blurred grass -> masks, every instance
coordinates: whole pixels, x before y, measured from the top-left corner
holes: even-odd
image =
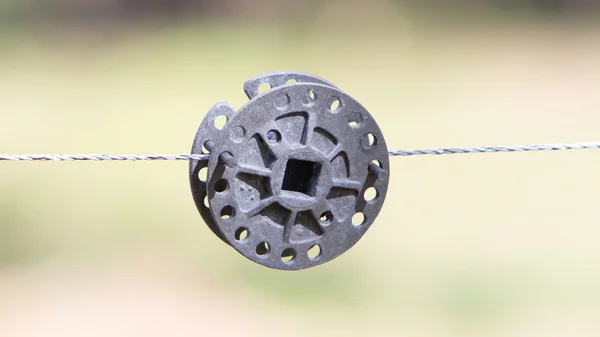
[[[81,304],[55,299],[53,294],[64,292],[67,299],[82,296],[95,305],[94,290],[119,304],[131,290],[166,317],[172,308],[185,317],[212,311],[243,314],[258,334],[272,323],[264,317],[274,317],[289,334],[400,335],[544,335],[555,326],[554,335],[567,336],[572,327],[585,326],[578,336],[595,335],[600,329],[593,315],[600,311],[599,222],[595,199],[600,186],[600,158],[594,151],[392,159],[393,173],[387,202],[375,225],[357,246],[333,262],[308,271],[284,273],[254,265],[214,238],[197,214],[188,191],[185,163],[7,163],[0,165],[0,263],[0,313],[22,309],[24,317],[5,315],[5,332],[26,331],[28,308],[37,308],[36,299],[52,298],[50,309],[38,313],[41,326],[55,322],[44,313],[56,307],[74,315],[93,315],[94,309],[80,311]],[[342,15],[335,6],[326,8],[310,23],[205,22],[163,26],[150,24],[71,31],[55,26],[17,32],[0,36],[0,153],[56,152],[185,153],[204,114],[217,100],[228,100],[237,108],[245,102],[242,81],[255,74],[280,69],[296,69],[311,72],[333,81],[364,104],[376,117],[391,148],[478,145],[597,140],[599,127],[600,31],[593,23],[536,21],[514,25],[490,22],[486,25],[425,24],[393,9],[370,8],[368,13],[350,10]],[[225,317],[190,325],[190,331],[204,331],[228,324]],[[175,304],[162,306],[163,291]],[[27,299],[22,305],[9,294]]]

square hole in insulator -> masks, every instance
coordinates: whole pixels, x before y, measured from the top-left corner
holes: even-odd
[[[311,197],[315,195],[317,184],[322,167],[321,163],[297,159],[289,159],[286,164],[284,176],[281,188],[283,190],[302,193]]]

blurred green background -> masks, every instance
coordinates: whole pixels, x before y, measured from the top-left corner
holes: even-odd
[[[201,221],[189,192],[186,162],[0,163],[0,336],[487,336],[599,336],[600,330],[600,214],[598,208],[600,153],[581,151],[393,158],[390,191],[382,212],[369,232],[353,249],[330,263],[300,272],[280,272],[255,265],[218,240]],[[600,6],[593,0],[388,1],[110,0],[0,1],[0,153],[186,153],[205,112],[220,99],[239,107],[246,101],[241,87],[247,77],[284,68],[307,71],[328,79],[359,100],[377,119],[391,148],[439,147],[600,140]]]

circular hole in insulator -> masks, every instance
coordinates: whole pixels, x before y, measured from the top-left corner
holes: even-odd
[[[228,183],[226,179],[220,179],[215,183],[214,188],[216,192],[224,192],[228,187]]]
[[[357,127],[361,124],[362,120],[362,117],[359,112],[353,111],[355,112],[351,112],[348,116],[348,125],[351,127]]]
[[[205,182],[207,181],[207,177],[208,169],[207,167],[204,167],[200,169],[198,173],[198,178],[201,180],[199,181]]]
[[[372,160],[371,162],[375,164],[381,168],[383,168],[383,165],[381,161],[377,160]]]
[[[310,106],[314,105],[317,99],[317,96],[315,92],[311,89],[311,90],[306,91],[302,97],[302,103],[306,106]]]
[[[260,242],[256,247],[255,251],[257,255],[262,256],[263,256],[269,253],[270,251],[270,246],[268,242]]]
[[[294,260],[296,256],[296,251],[293,249],[291,248],[287,248],[282,252],[281,257],[282,262],[289,263],[290,263]]]
[[[370,201],[375,200],[378,196],[378,192],[374,187],[370,187],[366,189],[363,196],[366,201]]]
[[[277,142],[281,141],[281,134],[276,130],[269,130],[266,135],[267,141],[272,142]]]
[[[328,211],[325,211],[327,212],[323,212],[320,216],[319,219],[321,223],[326,224],[330,223],[333,219],[333,215],[332,212]]]
[[[361,138],[361,143],[364,149],[372,149],[377,143],[377,138],[372,133],[368,133]]]
[[[342,103],[339,97],[335,97],[334,95],[329,101],[328,106],[328,110],[333,113],[335,113],[339,111],[342,106]]]
[[[366,222],[366,218],[364,214],[362,212],[358,212],[354,214],[352,218],[352,225],[356,227],[358,227],[362,225]]]
[[[310,247],[307,252],[307,256],[311,259],[314,259],[312,260],[319,258],[322,254],[322,250],[320,246],[318,245],[314,245]]]
[[[215,128],[216,128],[219,130],[223,129],[223,128],[227,122],[227,117],[223,115],[220,115],[215,118],[214,123]]]
[[[241,227],[237,229],[234,235],[236,240],[242,242],[246,240],[249,236],[249,232],[247,228],[243,227]]]
[[[235,213],[235,209],[230,205],[225,205],[221,210],[220,215],[222,219],[228,219],[234,217]]]
[[[258,93],[261,94],[268,91],[272,88],[270,84],[266,82],[265,83],[261,83],[258,88]]]
[[[209,203],[207,195],[204,199],[204,202],[203,203],[206,208],[209,208]]]
[[[293,78],[286,81],[286,83],[287,85],[299,83],[298,82],[296,79]]]

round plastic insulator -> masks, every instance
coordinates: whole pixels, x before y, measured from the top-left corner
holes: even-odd
[[[287,270],[304,269],[324,263],[342,254],[360,240],[376,218],[384,202],[389,182],[389,167],[388,152],[384,137],[371,114],[353,98],[330,83],[312,75],[295,72],[277,72],[258,76],[247,81],[243,89],[251,100],[236,112],[228,103],[219,103],[210,110],[197,132],[191,154],[210,153],[210,159],[190,162],[190,181],[193,196],[198,209],[210,229],[220,238],[250,260],[268,267]],[[259,94],[258,89],[263,82],[271,85],[268,91]]]

